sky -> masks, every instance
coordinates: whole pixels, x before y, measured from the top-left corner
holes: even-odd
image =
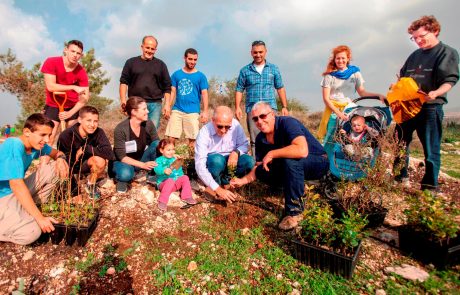
[[[198,69],[209,78],[215,77],[221,80],[231,79],[237,76],[241,67],[251,62],[250,45],[254,40],[263,40],[267,45],[267,61],[276,64],[280,69],[288,98],[297,98],[313,111],[323,110],[320,81],[332,48],[343,43],[353,50],[352,64],[359,66],[364,77],[366,90],[385,94],[405,60],[417,47],[415,43],[410,41],[407,28],[411,22],[423,15],[435,15],[441,24],[440,40],[460,51],[459,17],[460,0],[361,0],[340,1],[336,0],[290,0],[240,1],[198,0],[194,1],[160,0],[123,1],[119,0],[78,1],[56,0],[0,0],[0,53],[6,53],[9,47],[28,68],[37,63],[42,63],[47,57],[61,55],[64,42],[73,39],[79,39],[84,43],[85,51],[94,47],[96,56],[111,79],[102,94],[119,103],[118,88],[121,71],[126,60],[141,53],[140,47],[142,36],[155,35],[159,42],[156,56],[166,63],[171,74],[183,65],[183,51],[191,46],[199,51]],[[7,93],[0,93],[0,125],[15,122],[19,111],[18,99]],[[449,103],[444,111],[460,111],[460,86],[457,85],[448,95]]]

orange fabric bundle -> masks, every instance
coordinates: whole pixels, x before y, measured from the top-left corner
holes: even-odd
[[[393,85],[389,92],[387,94],[387,100],[390,106],[395,122],[400,123],[404,122],[414,117],[421,109],[423,104],[426,101],[424,93],[420,91],[419,87],[413,79],[409,77],[402,77],[397,83]]]

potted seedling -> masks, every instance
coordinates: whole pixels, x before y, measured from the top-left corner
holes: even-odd
[[[60,180],[53,190],[47,202],[41,205],[42,212],[47,216],[54,217],[59,223],[54,224],[55,230],[50,234],[51,240],[53,244],[58,244],[65,238],[66,245],[72,245],[76,241],[79,246],[84,246],[96,227],[99,214],[99,207],[96,200],[82,197],[79,193],[78,184],[75,192],[72,188],[70,176],[68,179]]]
[[[183,162],[181,163],[183,168],[184,174],[188,175],[191,180],[195,180],[198,179],[198,176],[195,169],[194,154],[194,150],[189,145],[185,144],[179,144],[177,145],[176,146],[176,154],[181,157],[181,158]]]
[[[426,190],[410,196],[407,199],[409,206],[404,212],[407,219],[407,224],[398,228],[399,236],[400,249],[405,252],[411,254],[416,258],[427,263],[431,263],[440,268],[460,263],[460,210],[458,206],[454,201],[450,202]]]
[[[368,221],[360,214],[353,210],[349,210],[338,219],[333,218],[333,212],[329,204],[321,200],[317,193],[306,202],[305,210],[303,214],[304,218],[300,224],[301,228],[298,234],[298,238],[293,240],[295,257],[300,261],[315,268],[318,268],[347,278],[351,278],[357,262],[361,248],[361,241],[364,236],[364,228]]]
[[[333,198],[330,199],[329,202],[334,212],[334,217],[339,217],[344,213],[348,211],[353,210],[366,217],[368,221],[367,228],[374,228],[382,225],[389,210],[382,205],[382,194],[384,194],[380,186],[373,185],[367,180],[361,180],[363,181],[351,182],[340,182],[337,187],[337,190]]]

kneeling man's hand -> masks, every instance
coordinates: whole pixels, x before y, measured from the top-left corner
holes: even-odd
[[[242,186],[248,183],[247,182],[245,179],[241,178],[232,178],[230,181],[230,185],[233,187],[237,188]]]
[[[236,167],[238,162],[238,159],[239,157],[237,152],[234,151],[230,153],[227,164],[230,167]]]
[[[44,217],[43,215],[41,219],[40,217],[37,221],[37,222],[41,229],[43,233],[49,233],[55,230],[53,223],[58,223],[58,221],[51,217]]]
[[[235,194],[230,191],[223,188],[219,186],[215,192],[216,192],[217,196],[218,199],[226,201],[230,203],[234,202],[236,199],[236,198]]]

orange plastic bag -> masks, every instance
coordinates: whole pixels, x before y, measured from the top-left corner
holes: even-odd
[[[425,98],[425,94],[421,91],[413,78],[407,77],[402,77],[397,83],[393,85],[389,92],[387,94],[387,100],[390,106],[395,122],[400,123],[404,122],[412,118],[418,114],[426,100]]]

